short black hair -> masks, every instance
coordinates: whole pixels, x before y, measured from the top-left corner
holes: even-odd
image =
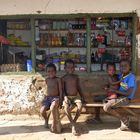
[[[49,63],[46,67],[46,72],[48,68],[54,68],[55,72],[56,71],[56,67],[55,64],[51,63]]]
[[[67,63],[68,64],[69,62],[69,64],[73,64],[74,65],[75,64],[73,60],[72,59],[69,59],[65,60],[65,67]]]
[[[107,70],[109,66],[113,66],[116,70],[116,66],[114,62],[108,62],[107,65]]]

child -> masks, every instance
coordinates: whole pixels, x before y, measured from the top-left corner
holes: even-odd
[[[48,120],[50,115],[50,110],[52,114],[52,119],[53,119],[51,127],[51,131],[54,132],[61,132],[61,127],[60,122],[58,108],[61,101],[62,103],[62,86],[60,78],[56,77],[56,66],[53,64],[51,63],[47,65],[46,68],[47,77],[46,78],[47,90],[47,94],[42,102],[41,113],[43,117],[45,120],[45,127],[48,127]],[[49,112],[45,112],[48,111],[49,111]]]
[[[128,130],[129,128],[129,120],[128,116],[125,115],[120,113],[119,111],[118,113],[117,107],[123,105],[129,104],[130,102],[134,97],[134,96],[136,89],[136,80],[135,75],[130,72],[130,62],[127,60],[122,60],[120,63],[120,69],[121,73],[119,77],[119,78],[121,81],[120,86],[118,90],[112,89],[111,87],[107,90],[109,91],[117,94],[118,95],[117,99],[112,99],[108,100],[108,102],[104,105],[103,109],[105,109],[103,110],[111,114],[116,117],[121,121],[121,125],[120,130],[125,131],[123,130]],[[113,109],[116,108],[115,110]]]
[[[117,90],[119,87],[120,80],[119,82],[118,79],[119,81],[118,76],[116,73],[115,64],[113,63],[108,63],[107,66],[107,70],[108,76],[107,83],[104,88],[104,90],[108,93],[104,95],[99,95],[95,96],[94,101],[97,102],[106,102],[111,99],[115,99],[117,98],[117,94],[114,92],[108,91],[109,87],[110,88]],[[100,115],[100,108],[95,108],[95,115],[96,115],[94,119],[94,122],[101,122]],[[92,121],[88,121],[86,122],[90,122]]]
[[[64,75],[62,79],[63,83],[64,91],[64,101],[63,103],[65,112],[68,117],[69,120],[72,125],[72,132],[74,135],[78,135],[78,133],[77,133],[75,124],[77,120],[80,115],[82,108],[82,101],[84,101],[84,100],[81,90],[79,82],[79,79],[77,75],[75,73],[74,75],[75,66],[74,61],[70,59],[69,59],[65,61],[65,70],[66,74]],[[77,108],[77,111],[75,116],[74,119],[72,118],[71,113],[71,106],[73,103],[76,104]],[[80,96],[79,98],[78,96],[78,92]]]
[[[107,66],[108,79],[107,84],[104,88],[107,92],[107,99],[106,97],[107,101],[109,99],[116,99],[117,98],[117,94],[113,92],[108,91],[108,87],[109,88],[116,90],[119,88],[119,85],[121,81],[119,81],[118,76],[116,73],[115,64],[113,63],[108,63]]]

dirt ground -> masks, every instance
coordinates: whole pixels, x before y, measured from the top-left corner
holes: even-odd
[[[43,123],[44,123],[43,119],[38,116],[19,115],[19,116],[8,115],[4,115],[0,116],[0,140],[140,140],[140,133],[136,132],[138,124],[136,123],[132,123],[133,131],[121,131],[119,130],[120,122],[114,118],[106,115],[102,116],[102,120],[103,122],[99,124],[95,123],[86,124],[85,119],[93,117],[90,115],[84,115],[82,114],[79,119],[77,124],[80,135],[78,136],[74,136],[71,134],[71,130],[70,125],[66,117],[62,120],[63,130],[61,134],[55,134],[50,132],[49,129],[44,128]]]

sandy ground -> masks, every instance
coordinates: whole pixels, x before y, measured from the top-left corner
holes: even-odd
[[[0,116],[0,140],[140,140],[140,134],[139,132],[129,131],[120,131],[119,129],[120,123],[115,118],[108,116],[102,116],[103,123],[97,124],[93,123],[89,124],[85,123],[86,118],[91,118],[91,116],[87,115],[83,115],[79,118],[77,126],[78,126],[78,130],[80,134],[80,136],[74,136],[71,134],[71,130],[70,125],[67,119],[68,118],[64,118],[62,122],[63,126],[63,130],[61,134],[55,134],[50,132],[49,129],[44,128],[43,123],[44,123],[43,119],[37,116],[32,116],[22,115],[18,116],[8,115],[3,115],[5,116]],[[138,129],[136,128],[137,122],[135,125],[133,122],[132,126],[136,129],[134,130]]]

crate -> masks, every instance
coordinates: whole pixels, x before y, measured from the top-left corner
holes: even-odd
[[[23,64],[3,64],[1,65],[0,66],[0,71],[3,72],[18,72],[26,70],[25,69],[25,65]]]

